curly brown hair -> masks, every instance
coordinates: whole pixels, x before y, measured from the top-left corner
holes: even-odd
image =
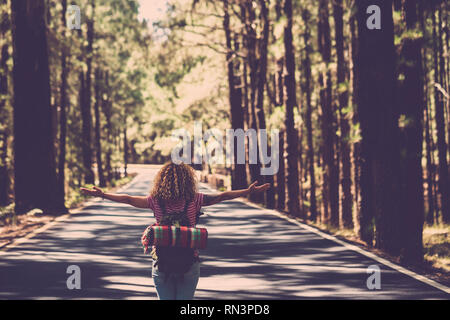
[[[176,164],[170,161],[163,166],[157,174],[154,181],[154,185],[150,193],[152,197],[159,200],[172,201],[183,199],[189,201],[193,200],[198,189],[197,184],[197,178],[193,168],[183,163],[179,164]]]

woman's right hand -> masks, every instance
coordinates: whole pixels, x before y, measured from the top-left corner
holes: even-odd
[[[85,195],[87,195],[95,197],[101,197],[105,194],[104,193],[100,188],[94,186],[93,189],[81,188],[80,187],[81,192]]]
[[[255,186],[258,182],[257,180],[246,189],[227,191],[219,194],[213,195],[204,195],[203,204],[204,206],[208,206],[213,205],[226,200],[231,200],[240,197],[249,195],[251,193],[258,192],[256,193],[267,191],[270,187],[270,183],[267,183],[260,186]]]

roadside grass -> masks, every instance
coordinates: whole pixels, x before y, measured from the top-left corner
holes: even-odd
[[[0,207],[0,226],[4,225],[15,224],[17,223],[17,217],[14,212],[14,203],[11,203],[10,205],[2,207]]]
[[[446,272],[450,272],[450,224],[441,224],[439,225],[425,226],[423,234],[424,253],[424,257],[425,261],[429,262],[435,268],[441,269]]]
[[[349,228],[347,228],[339,229],[339,228],[324,224],[318,222],[314,223],[307,221],[307,223],[316,227],[322,230],[325,230],[330,233],[336,236],[338,236],[351,239],[357,238],[357,236],[353,229]]]
[[[433,268],[450,274],[450,225],[442,224],[429,226],[424,224],[423,234],[424,262]],[[333,235],[357,242],[362,243],[353,229],[340,229],[324,224],[307,221],[306,223],[316,227]]]
[[[424,225],[423,234],[424,262],[421,266],[407,266],[410,268],[448,286],[450,285],[450,243],[449,239],[450,231],[450,225],[439,224],[431,226]],[[364,242],[360,240],[358,236],[353,229],[340,229],[324,224],[301,220],[302,222],[315,227],[322,231],[333,235],[337,237],[360,245],[380,256],[402,265],[398,257],[391,256],[380,250],[368,247]]]

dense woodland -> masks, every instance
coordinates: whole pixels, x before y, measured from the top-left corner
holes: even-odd
[[[139,18],[139,2],[135,0],[79,0],[70,2],[46,0],[1,0],[0,51],[0,206],[14,205],[18,215],[36,207],[50,214],[64,213],[71,194],[84,184],[109,185],[127,170],[127,163],[161,163],[170,157],[172,130],[182,127],[192,129],[194,121],[202,120],[204,128],[280,129],[280,169],[275,176],[260,176],[260,164],[205,167],[209,171],[230,174],[233,189],[246,187],[250,181],[270,182],[273,187],[264,195],[250,200],[306,220],[339,229],[353,229],[362,241],[408,263],[420,263],[423,258],[422,232],[424,225],[450,223],[449,140],[450,136],[449,79],[449,1],[437,0],[169,0],[165,18],[149,25]],[[78,4],[82,13],[81,30],[68,30],[66,10],[69,4]],[[381,30],[372,30],[367,27],[369,5],[377,5],[381,10]]]

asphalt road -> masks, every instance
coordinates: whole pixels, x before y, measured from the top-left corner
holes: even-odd
[[[209,236],[208,249],[201,251],[201,276],[196,293],[195,299],[434,299],[450,299],[449,294],[388,267],[359,253],[281,218],[239,201],[230,201],[205,208],[205,215],[201,217],[200,224],[208,228]],[[0,299],[157,299],[156,293],[151,276],[151,263],[149,257],[144,255],[140,243],[140,237],[144,229],[154,221],[152,212],[104,200],[91,203],[81,211],[58,223],[27,241],[5,251],[0,251]],[[147,195],[157,168],[138,169],[139,174],[123,192],[135,195]],[[370,275],[365,272],[370,265],[378,265],[381,270],[381,290],[369,290],[365,284]],[[68,290],[66,282],[68,277],[67,268],[71,265],[78,265],[81,271],[81,289]],[[201,185],[200,192],[211,192],[206,186]]]

